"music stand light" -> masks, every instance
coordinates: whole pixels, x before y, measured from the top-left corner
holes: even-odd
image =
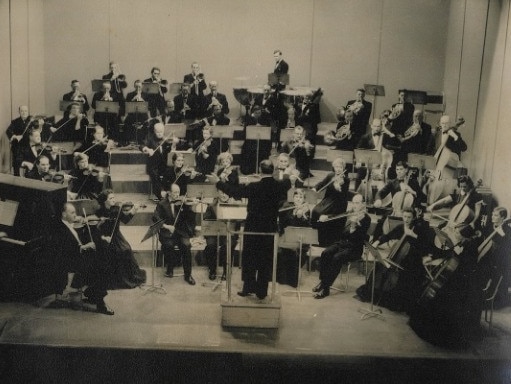
[[[246,140],[257,140],[256,161],[256,168],[255,173],[259,175],[259,156],[260,140],[264,140],[271,141],[271,127],[259,126],[246,126]]]
[[[201,220],[201,236],[216,236],[216,267],[219,268],[220,242],[220,235],[227,235],[227,223],[222,221],[214,220]],[[221,277],[219,278],[217,277],[216,281],[211,283],[207,282],[202,283],[202,286],[206,287],[207,286],[212,285],[212,291],[215,291],[222,283]]]
[[[290,293],[290,292],[297,295],[299,301],[301,301],[301,294],[304,293],[312,294],[312,291],[301,291],[300,288],[301,280],[302,252],[302,248],[303,244],[309,244],[309,246],[318,243],[318,234],[317,229],[306,227],[285,227],[285,232],[284,236],[287,243],[299,243],[298,273],[297,286],[295,290],[290,290],[283,292],[283,294]]]
[[[144,287],[145,291],[144,295],[148,293],[154,293],[165,294],[167,293],[160,280],[159,286],[155,285],[155,268],[157,267],[158,245],[158,232],[162,227],[164,223],[164,219],[162,219],[149,226],[148,230],[140,242],[143,242],[149,238],[151,238],[152,244],[151,243],[152,255],[152,261],[151,272],[152,280],[150,285]],[[164,260],[162,257],[163,264],[164,266]]]

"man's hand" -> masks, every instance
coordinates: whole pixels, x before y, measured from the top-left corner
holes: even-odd
[[[328,215],[320,215],[319,219],[317,220],[320,222],[324,222],[328,219]]]
[[[382,202],[381,199],[378,199],[374,201],[373,206],[376,208],[380,208],[382,206]]]

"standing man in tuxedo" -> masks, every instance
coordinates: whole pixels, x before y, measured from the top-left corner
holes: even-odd
[[[282,51],[278,50],[274,50],[273,57],[274,55],[275,63],[275,67],[273,72],[277,75],[287,74],[289,70],[289,66],[288,63],[283,60],[282,55]]]
[[[154,83],[158,84],[159,88],[159,92],[157,94],[153,94],[147,95],[147,99],[149,106],[149,110],[152,118],[157,115],[157,110],[162,117],[165,113],[165,108],[166,104],[165,100],[164,95],[168,90],[168,81],[161,78],[160,75],[161,72],[159,67],[153,67],[151,71],[151,77],[144,80],[144,83]]]
[[[123,74],[121,74],[119,64],[113,61],[109,63],[110,72],[107,74],[102,76],[102,80],[109,80],[111,85],[111,91],[115,98],[119,100],[124,101],[124,95],[123,90],[127,87],[126,76]]]
[[[358,143],[361,137],[366,133],[370,118],[372,110],[372,103],[365,100],[365,90],[361,88],[356,91],[356,98],[347,102],[346,106],[346,110],[353,111],[352,132],[354,139],[354,143]]]
[[[72,80],[71,85],[72,91],[63,95],[63,100],[66,101],[74,101],[80,103],[81,103],[83,113],[87,114],[87,113],[90,108],[87,98],[85,94],[81,92],[80,88],[80,84],[79,80]]]
[[[11,145],[11,162],[13,167],[14,175],[19,177],[20,173],[19,172],[21,165],[19,152],[21,147],[20,143],[21,143],[23,139],[27,140],[28,134],[28,127],[31,121],[29,114],[29,110],[28,106],[23,105],[19,107],[19,117],[11,121],[11,123],[7,129],[6,133]]]

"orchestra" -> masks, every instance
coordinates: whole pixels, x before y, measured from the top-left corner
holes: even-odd
[[[88,96],[81,91],[79,80],[71,80],[72,91],[63,95],[63,101],[71,101],[62,119],[52,123],[44,116],[30,117],[28,106],[19,106],[19,115],[5,131],[10,143],[12,174],[36,181],[63,183],[67,189],[67,201],[61,209],[53,247],[56,251],[53,308],[66,307],[63,292],[87,286],[79,308],[90,304],[96,313],[114,315],[103,301],[108,289],[140,287],[146,280],[145,272],[138,266],[129,242],[119,229],[120,223],[127,223],[137,214],[138,204],[117,202],[111,182],[111,156],[118,143],[136,142],[145,159],[146,170],[155,206],[152,223],[162,222],[157,234],[167,266],[164,276],[171,278],[181,259],[186,283],[196,285],[192,272],[192,241],[202,220],[216,220],[216,207],[238,200],[247,207],[244,230],[268,234],[267,238],[245,234],[242,252],[242,288],[237,295],[265,300],[271,278],[272,233],[284,238],[287,226],[317,229],[319,247],[323,248],[319,263],[319,283],[310,289],[316,299],[326,298],[344,264],[361,260],[367,244],[386,256],[387,263],[374,265],[374,284],[369,273],[357,293],[358,298],[410,316],[410,325],[421,337],[441,345],[467,344],[468,334],[476,332],[482,307],[479,300],[485,285],[497,291],[496,307],[511,305],[508,291],[511,281],[509,252],[511,233],[506,207],[489,207],[469,175],[460,175],[462,155],[469,148],[461,136],[465,118],[458,116],[453,125],[449,116],[442,114],[435,129],[425,122],[425,112],[412,103],[406,90],[398,90],[398,102],[385,109],[369,124],[374,105],[365,99],[365,89],[357,89],[355,98],[338,108],[336,130],[319,135],[321,89],[304,91],[297,99],[282,101],[284,83],[262,85],[243,106],[248,112],[242,118],[242,155],[232,153],[226,140],[224,149],[213,135],[216,126],[233,126],[227,96],[219,92],[217,81],[209,81],[209,92],[198,62],[192,62],[191,73],[185,75],[178,94],[170,95],[169,83],[161,78],[160,67],[152,67],[150,79],[134,81],[134,90],[123,97],[127,83],[116,62],[110,62],[110,73],[103,77],[102,90],[93,94],[90,126]],[[340,156],[326,163],[331,170],[316,177],[310,172],[314,161],[325,161],[318,153],[320,147],[354,153],[359,149],[381,153],[381,164],[369,164],[354,157],[353,165]],[[219,236],[206,236],[204,253],[210,281],[217,278],[219,264],[223,281],[226,274],[227,232]],[[298,287],[298,249],[280,248],[277,265],[277,282]],[[193,208],[200,202],[186,194],[191,184],[215,184],[219,191],[200,219]],[[434,166],[418,179],[418,169],[406,163],[416,153],[434,159]],[[73,204],[82,198],[99,203],[92,219],[79,216]],[[272,127],[272,139],[245,139],[248,126]],[[282,123],[294,129],[291,138],[278,142],[276,154],[271,143]],[[57,156],[67,153],[60,144],[72,142],[73,169],[63,167]],[[124,101],[147,103],[149,112],[124,114]],[[288,75],[289,66],[276,49],[274,75]],[[165,124],[185,124],[187,137],[176,137]],[[113,113],[95,109],[100,101],[112,102],[120,108]],[[446,320],[456,325],[456,332],[445,324],[436,335],[433,324]],[[441,267],[428,276],[429,261],[442,259]],[[157,84],[158,93],[144,93],[145,85]],[[353,188],[350,182],[352,168],[357,180]],[[467,313],[468,321],[460,319],[460,311]],[[121,125],[129,135],[121,138]],[[304,244],[301,252],[306,253],[310,247]],[[40,138],[47,128],[48,138]],[[452,295],[460,295],[455,304]]]

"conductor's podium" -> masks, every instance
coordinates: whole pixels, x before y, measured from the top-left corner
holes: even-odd
[[[280,297],[276,291],[276,267],[278,243],[278,233],[253,232],[235,231],[230,230],[230,225],[227,225],[227,280],[226,278],[227,290],[223,293],[221,302],[222,314],[222,327],[229,327],[273,328],[278,328],[280,315],[281,304]],[[250,296],[242,297],[233,292],[232,284],[232,235],[239,234],[243,243],[243,234],[249,234],[255,236],[274,236],[273,259],[273,269],[271,291],[267,297],[263,300],[259,300],[256,296]],[[238,204],[220,204],[217,208],[217,220],[224,221],[231,223],[234,221],[244,221],[246,218],[246,206]],[[242,253],[243,248],[239,249]]]

